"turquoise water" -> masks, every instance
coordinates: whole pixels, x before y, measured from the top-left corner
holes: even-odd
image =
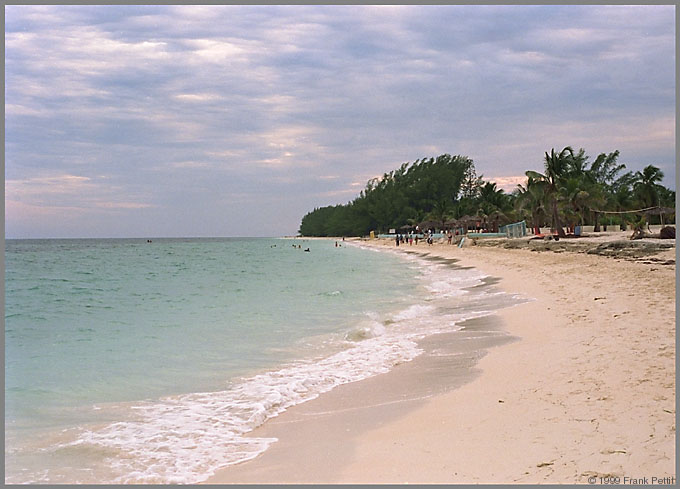
[[[6,240],[5,392],[6,482],[63,483],[112,482],[191,483],[204,480],[218,468],[256,456],[276,441],[242,436],[290,406],[309,400],[340,384],[360,380],[385,371],[420,354],[416,339],[441,331],[454,330],[460,320],[494,310],[489,299],[470,293],[483,277],[477,271],[452,268],[415,258],[371,251],[327,240],[226,239],[88,240]]]

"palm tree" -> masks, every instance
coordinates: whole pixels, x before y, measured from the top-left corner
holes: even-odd
[[[560,187],[560,196],[565,208],[565,215],[568,216],[570,232],[573,232],[577,223],[584,225],[586,211],[593,206],[603,203],[603,198],[598,185],[587,178],[583,173],[580,178],[573,176],[567,179],[562,187]]]
[[[601,199],[604,203],[604,208],[608,210],[612,210],[620,215],[620,221],[621,231],[626,230],[628,218],[628,215],[621,213],[636,207],[633,198],[632,186],[635,180],[634,174],[629,171],[617,177],[618,172],[626,167],[620,164],[611,175],[600,187],[602,191]],[[595,232],[599,232],[598,212],[594,211],[595,215]]]
[[[540,227],[545,220],[546,214],[545,196],[540,185],[537,180],[529,175],[526,186],[519,184],[516,193],[517,197],[515,204],[519,212],[528,211],[528,214],[534,234],[540,234]]]
[[[498,231],[498,224],[500,220],[508,221],[508,217],[506,213],[512,210],[512,204],[509,196],[502,189],[498,189],[496,182],[486,182],[479,188],[479,192],[477,198],[477,214],[483,217],[485,225],[488,223],[488,219],[491,218],[492,229],[493,233]]]
[[[589,188],[590,194],[599,196],[589,206],[591,209],[596,204],[598,209],[608,208],[610,211],[615,205],[615,198],[617,182],[621,177],[616,178],[620,172],[626,168],[625,164],[618,164],[619,151],[617,150],[610,153],[601,153],[592,164],[590,168],[585,171],[585,175],[592,184]],[[594,232],[600,232],[600,224],[599,220],[600,214],[597,210],[593,210]]]
[[[541,187],[549,204],[552,217],[552,226],[557,232],[559,237],[565,237],[566,235],[562,226],[558,204],[560,196],[559,191],[561,185],[570,168],[570,163],[574,156],[573,148],[567,146],[561,152],[557,153],[552,149],[549,155],[546,151],[544,160],[545,174],[533,171],[526,171],[527,177],[534,178]]]
[[[640,172],[636,172],[635,176],[636,180],[633,187],[637,198],[644,207],[651,207],[659,205],[659,194],[658,189],[659,185],[656,183],[663,180],[664,174],[660,169],[652,165],[649,165]]]
[[[502,207],[505,196],[503,189],[497,189],[497,184],[494,182],[485,182],[483,186],[480,187],[478,195],[480,202],[487,202],[497,207]]]
[[[435,221],[440,224],[440,229],[444,229],[448,214],[452,206],[449,200],[445,198],[442,198],[437,200],[433,200],[431,212],[428,214],[429,218]]]

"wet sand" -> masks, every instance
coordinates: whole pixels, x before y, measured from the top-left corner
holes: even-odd
[[[427,400],[455,389],[477,377],[481,372],[475,367],[488,348],[518,340],[502,330],[502,324],[495,315],[467,320],[462,323],[463,330],[431,336],[418,343],[425,353],[410,362],[399,365],[391,371],[359,382],[342,385],[314,400],[293,407],[253,432],[252,436],[273,437],[279,440],[255,460],[236,465],[219,472],[209,483],[307,483],[311,482],[332,483],[340,478],[343,468],[351,463],[357,436],[379,427],[384,426],[425,405]]]

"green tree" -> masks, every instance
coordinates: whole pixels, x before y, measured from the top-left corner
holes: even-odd
[[[445,154],[434,158],[418,160],[411,164],[405,162],[398,169],[385,174],[380,178],[370,180],[355,200],[343,206],[329,206],[315,209],[303,217],[299,231],[301,235],[334,236],[350,234],[357,235],[367,234],[371,230],[386,231],[390,228],[398,228],[407,223],[418,222],[428,215],[437,215],[438,221],[442,221],[454,210],[466,172],[474,175],[473,161],[468,157]]]
[[[593,213],[594,228],[595,232],[600,232],[600,225],[599,218],[601,214],[597,211],[602,209],[611,210],[615,209],[617,205],[616,194],[616,182],[623,177],[618,174],[626,168],[625,164],[620,164],[617,162],[620,152],[617,150],[608,154],[604,153],[599,154],[586,173],[593,187],[591,193],[594,197],[590,203],[598,206]]]
[[[477,198],[477,214],[484,220],[485,228],[488,228],[488,222],[492,223],[491,232],[498,232],[499,224],[500,221],[508,221],[508,214],[512,209],[510,198],[502,189],[498,189],[496,182],[486,182],[480,187]]]
[[[659,168],[652,165],[648,165],[641,171],[636,172],[635,176],[634,189],[635,195],[641,205],[645,207],[651,207],[659,205],[659,187],[662,187],[657,183],[663,180],[664,174]]]
[[[561,199],[564,204],[563,211],[568,223],[570,231],[573,231],[576,224],[584,225],[584,214],[588,205],[593,202],[591,193],[586,189],[589,187],[595,191],[596,187],[592,185],[589,185],[585,178],[581,177],[573,176],[566,180],[560,188]]]
[[[549,154],[545,153],[544,165],[545,171],[543,174],[533,171],[527,171],[526,176],[536,179],[536,184],[540,186],[549,204],[550,212],[552,220],[552,226],[561,238],[566,236],[563,228],[559,210],[559,202],[560,196],[559,191],[565,177],[568,172],[570,161],[574,155],[573,149],[568,146],[556,154],[554,147]]]
[[[548,213],[545,195],[543,188],[539,181],[530,176],[527,179],[526,187],[519,184],[516,193],[517,197],[515,201],[515,206],[519,212],[526,215],[526,219],[530,222],[535,234],[540,234],[540,228],[544,223]]]
[[[583,147],[576,153],[568,146],[558,153],[553,149],[545,153],[543,173],[528,170],[526,186],[519,185],[512,195],[505,194],[493,181],[485,182],[481,176],[477,176],[472,160],[465,156],[445,154],[402,164],[399,168],[369,181],[358,197],[348,204],[316,208],[302,218],[299,233],[308,236],[366,235],[371,229],[381,232],[430,219],[443,224],[448,217],[460,218],[464,215],[479,215],[496,230],[499,223],[521,215],[530,220],[535,232],[548,220],[560,236],[565,236],[563,223],[567,223],[571,229],[578,223],[594,222],[598,231],[600,210],[622,212],[638,207],[650,207],[654,206],[675,207],[675,192],[661,185],[664,173],[652,164],[637,173],[623,172],[625,165],[618,163],[619,151],[600,154],[591,165]],[[624,214],[621,220],[624,227],[628,217]]]

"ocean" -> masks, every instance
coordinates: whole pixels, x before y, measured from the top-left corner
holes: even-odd
[[[256,457],[277,440],[247,436],[256,427],[294,405],[307,401],[337,386],[381,374],[422,354],[418,341],[434,334],[456,331],[464,320],[489,314],[520,299],[495,289],[484,274],[445,260],[429,260],[415,255],[368,249],[352,241],[246,238],[174,239],[5,240],[5,483],[197,483],[205,480],[218,469]]]

